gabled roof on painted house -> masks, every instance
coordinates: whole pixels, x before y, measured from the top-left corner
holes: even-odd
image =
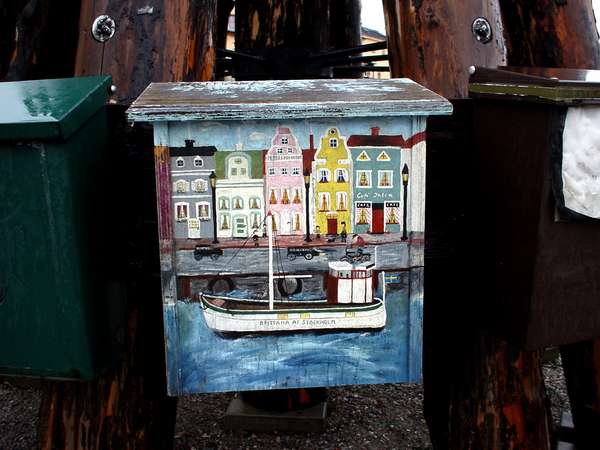
[[[264,178],[264,156],[267,150],[237,150],[233,151],[229,150],[224,150],[220,151],[217,151],[215,155],[215,172],[218,179],[222,179],[227,178],[226,169],[226,159],[235,153],[241,153],[250,159],[250,175],[249,179],[260,179]]]
[[[370,135],[351,135],[348,139],[347,143],[348,147],[391,147],[410,148],[426,139],[426,133],[425,131],[417,133],[406,140],[402,135],[379,135],[379,127],[372,127]]]
[[[182,147],[170,147],[170,156],[213,156],[217,151],[216,146],[202,146],[194,147],[193,144],[194,141],[190,141],[191,145],[186,142],[186,146]]]
[[[276,141],[278,137],[285,136],[289,136],[293,141],[287,144],[288,145],[298,148],[299,146],[298,141],[295,135],[294,135],[289,127],[282,126],[278,126],[271,140],[271,146],[268,151],[270,151],[282,144],[277,143]]]

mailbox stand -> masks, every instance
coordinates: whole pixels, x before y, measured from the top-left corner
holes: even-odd
[[[451,113],[449,102],[410,80],[322,80],[151,84],[128,110],[129,121],[153,123],[165,334],[169,394],[176,395],[197,392],[241,391],[374,383],[418,381],[421,376],[422,294],[426,115]]]

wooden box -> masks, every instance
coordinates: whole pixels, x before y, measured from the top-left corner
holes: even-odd
[[[600,206],[600,140],[596,136],[600,121],[600,72],[564,69],[506,68],[500,70],[477,69],[471,78],[470,93],[474,100],[474,135],[477,157],[475,169],[478,173],[478,198],[474,210],[478,212],[478,225],[473,237],[476,247],[473,260],[481,285],[477,293],[486,326],[529,349],[566,344],[600,336],[600,226],[598,210]]]
[[[166,351],[169,394],[418,381],[421,375],[425,169],[425,132],[427,115],[451,113],[450,103],[410,80],[325,80],[151,84],[128,110],[129,121],[153,123],[154,133]]]

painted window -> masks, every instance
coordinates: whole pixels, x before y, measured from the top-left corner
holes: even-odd
[[[356,186],[360,188],[370,188],[371,186],[371,171],[362,170],[358,170],[357,173],[356,182]]]
[[[328,193],[320,193],[319,196],[319,210],[322,211],[327,211],[331,208],[329,206],[330,204],[330,194]]]
[[[288,175],[289,172],[287,167],[286,169],[285,167],[283,168],[281,168],[281,174],[284,175]]]
[[[210,220],[210,204],[207,202],[199,202],[197,203],[196,204],[196,217],[201,220]]]
[[[294,192],[293,201],[294,204],[299,204],[302,202],[301,197],[301,190],[298,188],[294,188]]]
[[[289,189],[283,189],[282,199],[281,203],[284,204],[289,204],[290,202]]]
[[[275,168],[269,168],[268,171],[268,175],[272,176],[276,174],[276,172]]]
[[[386,224],[399,224],[400,216],[400,202],[385,202],[385,218]]]
[[[358,156],[357,159],[359,161],[369,161],[371,160],[366,151],[363,150]]]
[[[202,179],[197,179],[193,181],[192,185],[192,189],[196,192],[206,192],[208,189],[208,183],[206,180]]]
[[[389,170],[382,170],[378,171],[378,187],[381,188],[389,188],[393,187],[393,171]]]
[[[269,204],[277,204],[277,190],[275,189],[271,189],[269,196]]]
[[[292,147],[288,147],[287,149],[287,153],[289,154],[293,153],[293,149]]]
[[[338,140],[336,138],[333,138],[329,139],[329,146],[332,148],[337,148],[338,146]]]
[[[337,192],[336,195],[336,209],[339,211],[343,211],[347,210],[347,193],[343,192]]]
[[[230,221],[231,223],[230,216],[227,214],[221,214],[220,217],[219,222],[219,226],[220,230],[230,230]]]
[[[301,214],[295,212],[293,222],[293,227],[294,231],[300,231],[301,229]]]
[[[260,229],[262,221],[260,213],[254,213],[250,214],[250,224],[252,229],[257,231]]]
[[[288,137],[282,137],[281,140],[281,144],[288,144]]]
[[[369,225],[371,221],[371,202],[356,202],[355,219],[357,225]]]
[[[178,222],[187,221],[187,220],[189,216],[189,207],[188,203],[183,202],[179,202],[175,204],[175,217]]]
[[[387,162],[385,161],[390,161],[391,159],[388,154],[384,151],[383,151],[378,155],[377,160],[378,161],[382,161]]]
[[[229,198],[224,197],[220,197],[219,200],[219,209],[222,210],[229,210],[230,208]]]
[[[232,201],[233,205],[233,209],[243,209],[244,207],[244,202],[242,198],[240,197],[234,197]]]
[[[227,161],[228,170],[229,178],[246,178],[249,173],[249,166],[250,162],[248,157],[244,155],[239,155],[237,156],[230,156]]]
[[[177,180],[174,184],[174,190],[178,193],[184,193],[189,191],[189,186],[190,186],[189,182],[188,182],[184,180]]]
[[[328,169],[320,169],[319,172],[319,182],[324,183],[329,182],[330,173]]]
[[[292,175],[300,175],[300,169],[299,167],[296,167],[292,168]]]
[[[347,182],[348,180],[347,170],[345,169],[336,169],[336,182]]]
[[[203,161],[201,157],[197,156],[194,159],[194,166],[197,167],[203,167]]]
[[[176,161],[176,167],[181,168],[185,166],[185,162],[183,158],[179,157]]]
[[[250,209],[260,209],[261,205],[261,201],[259,197],[251,197],[249,201],[249,205]]]
[[[272,230],[273,232],[277,232],[279,229],[279,218],[277,214],[272,214]]]

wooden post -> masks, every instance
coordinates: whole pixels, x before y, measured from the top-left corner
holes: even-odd
[[[284,79],[325,77],[331,74],[328,68],[307,62],[307,56],[335,49],[354,47],[360,44],[360,0],[267,0],[259,2],[236,2],[235,22],[236,51],[265,58],[266,62],[247,59],[237,63],[236,72],[237,79],[267,79],[271,78]],[[361,74],[351,70],[350,75],[357,76]]]
[[[118,89],[116,99],[123,104],[130,104],[151,81],[195,81],[212,79],[215,61],[215,46],[217,39],[217,0],[183,0],[179,1],[159,0],[144,4],[127,0],[82,0],[75,72],[76,76],[96,75],[100,73],[109,73]],[[90,32],[94,19],[103,13],[110,16],[117,22],[114,36],[104,44],[96,42]]]
[[[459,2],[448,0],[383,0],[388,40],[388,50],[392,75],[408,77],[424,85],[447,98],[463,98],[467,97],[468,67],[474,65],[492,67],[506,63],[504,41],[498,1],[466,0]],[[473,20],[478,17],[485,17],[491,25],[492,39],[489,43],[482,43],[475,38],[471,29]]]
[[[509,0],[501,2],[501,8],[508,48],[508,65],[592,69],[600,67],[600,47],[591,0],[582,0],[575,2],[569,2],[565,0],[538,0],[534,2],[526,0]]]
[[[471,303],[469,294],[464,291],[469,275],[474,274],[468,250],[473,236],[470,226],[473,208],[469,201],[472,180],[464,174],[473,172],[474,153],[471,138],[472,108],[469,100],[453,100],[454,112],[450,118],[435,117],[428,120],[428,144],[426,218],[427,245],[425,268],[424,356],[424,402],[425,416],[435,448],[475,449],[480,448],[549,448],[549,416],[541,371],[539,354],[535,352],[524,352],[479,330],[478,321],[485,310],[485,297],[482,293]],[[479,241],[476,245],[487,245]]]
[[[331,3],[330,21],[329,25],[331,40],[330,44],[331,48],[341,48],[355,47],[361,45],[361,2],[358,0],[339,0]]]
[[[333,37],[330,29],[332,4],[331,0],[267,0],[259,2],[237,2],[235,16],[235,32],[236,50],[253,55],[262,54],[264,50],[281,47],[289,49],[298,49],[315,52],[332,48],[332,41]]]
[[[117,100],[123,104],[109,108],[115,176],[110,182],[120,184],[119,201],[123,206],[122,222],[130,247],[126,252],[129,270],[123,274],[128,286],[128,316],[124,339],[125,349],[116,369],[89,383],[46,382],[43,389],[38,440],[39,448],[97,449],[172,448],[177,401],[166,396],[166,384],[159,259],[159,246],[155,192],[153,142],[152,131],[139,125],[131,129],[125,121],[125,106],[132,100],[152,81],[210,80],[213,75],[215,56],[214,46],[216,30],[216,0],[151,3],[154,9],[138,9],[134,2],[115,0],[92,1],[84,0],[82,4],[76,70],[77,75],[94,75],[100,71],[111,74],[119,89]],[[90,27],[95,17],[102,14],[110,14],[117,21],[117,33],[104,46],[91,38]]]
[[[471,272],[466,250],[469,244],[468,217],[474,212],[468,202],[471,186],[464,178],[471,169],[471,107],[469,102],[458,100],[467,97],[469,66],[476,65],[492,67],[506,63],[503,29],[498,1],[469,0],[458,4],[449,1],[383,0],[385,11],[392,75],[412,78],[446,97],[455,99],[455,115],[451,118],[433,118],[428,125],[428,161],[427,230],[429,246],[426,252],[425,287],[424,364],[425,414],[435,448],[471,449],[518,448],[550,449],[549,417],[538,352],[524,352],[477,329],[477,315],[472,313],[475,306],[468,303],[462,294]],[[485,18],[491,26],[491,40],[486,43],[477,39],[472,30],[472,22],[479,17]],[[448,201],[448,186],[452,186],[452,201]],[[485,304],[485,297],[477,300]]]
[[[17,80],[68,77],[72,75],[74,66],[77,37],[77,22],[79,15],[79,0],[67,0],[61,3],[60,7],[50,0],[14,0],[0,3],[0,80]]]

